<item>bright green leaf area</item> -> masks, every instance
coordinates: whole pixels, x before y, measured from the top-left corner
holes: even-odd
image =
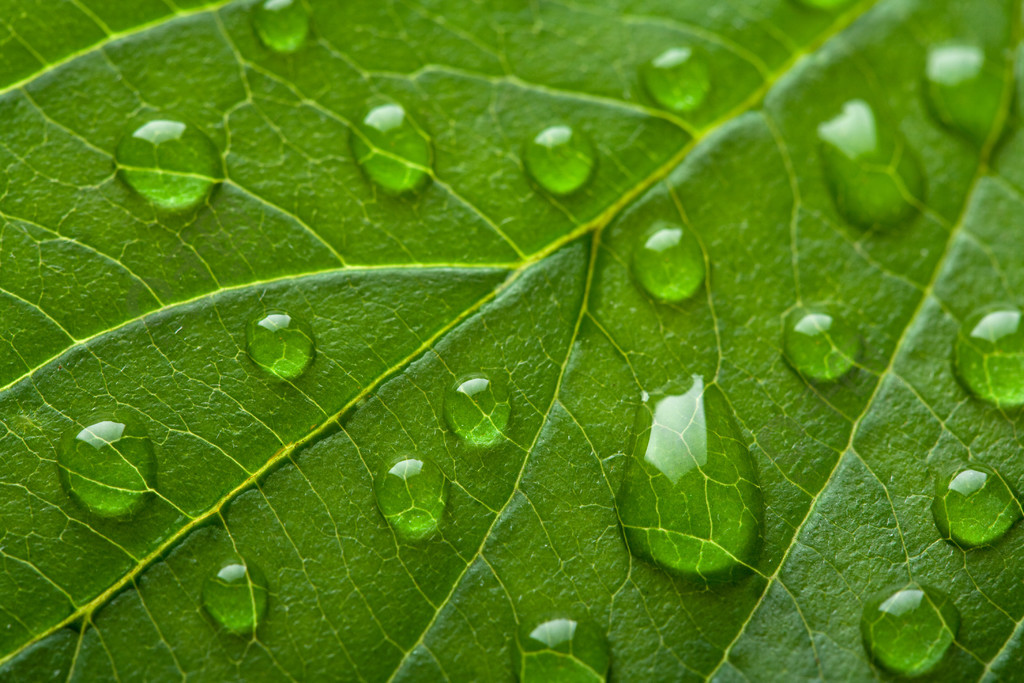
[[[1012,490],[1024,490],[1023,413],[978,399],[956,378],[953,351],[963,321],[991,306],[1017,305],[1024,296],[1024,135],[1020,127],[1021,18],[1018,0],[863,0],[828,9],[795,0],[493,0],[307,0],[310,34],[294,52],[271,51],[252,26],[253,3],[152,0],[0,0],[0,680],[513,680],[518,670],[517,633],[554,618],[595,625],[607,641],[612,680],[861,681],[888,677],[863,648],[860,621],[869,598],[917,582],[946,593],[962,618],[955,641],[930,675],[933,680],[1021,680],[1024,637],[1024,525],[1016,525],[989,547],[966,549],[943,539],[932,518],[933,474],[973,462],[994,468]],[[615,506],[638,406],[696,376],[713,389],[753,462],[763,501],[763,535],[745,571],[724,582],[692,581],[629,553]],[[920,167],[922,179],[901,222],[883,227],[849,225],[832,198],[817,130],[859,99]],[[193,126],[222,153],[223,175],[199,203],[170,211],[155,207],[126,184],[113,159],[124,136],[157,118]],[[61,486],[60,445],[107,415],[146,432],[157,466],[132,490],[131,515],[96,515]],[[428,176],[406,192],[382,190],[354,158],[353,129],[381,103],[399,104],[430,145]],[[381,513],[372,484],[398,457],[431,461],[450,483],[437,530],[416,540],[397,534]],[[679,304],[655,300],[633,276],[633,250],[658,222],[685,227],[706,255],[707,280]],[[792,310],[837,310],[862,343],[850,371],[830,383],[805,380],[782,355],[783,333]],[[597,162],[585,184],[567,195],[544,192],[525,172],[523,152],[537,132],[566,125],[590,142]],[[976,46],[986,58],[984,88],[1002,84],[986,137],[957,85],[931,103],[926,72],[931,50],[951,44]],[[486,445],[456,436],[444,420],[445,395],[459,379],[482,375],[508,389],[508,421]],[[676,48],[694,48],[708,64],[708,95],[684,115],[663,109],[641,82],[642,65]],[[308,323],[316,346],[310,364],[276,377],[251,361],[246,326],[273,310]],[[229,562],[251,566],[260,586],[204,607],[203,585]]]

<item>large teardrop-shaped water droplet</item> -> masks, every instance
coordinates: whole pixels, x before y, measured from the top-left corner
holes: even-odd
[[[543,130],[527,143],[524,154],[524,160],[528,174],[544,189],[555,196],[564,196],[574,193],[585,185],[592,175],[596,164],[596,158],[593,147],[587,138],[567,125],[555,125]]]
[[[176,211],[194,207],[206,198],[214,185],[222,180],[222,161],[218,150],[206,135],[193,126],[175,120],[159,119],[143,124],[121,140],[116,149],[115,157],[122,179],[140,195],[161,209]]]
[[[1003,408],[1012,408],[1024,405],[1024,328],[1021,309],[1013,305],[1001,305],[985,309],[968,317],[960,329],[955,350],[955,357],[957,373],[964,385],[976,396]]]
[[[988,545],[1000,539],[1022,516],[1021,504],[1007,483],[996,470],[981,464],[971,464],[955,470],[952,475],[938,478],[932,512],[936,525],[943,537],[965,547],[974,547]]]
[[[643,236],[634,250],[632,263],[634,277],[651,296],[663,302],[678,303],[694,295],[705,281],[706,267],[702,248],[692,232],[680,225],[658,220]]]
[[[520,659],[517,672],[521,683],[597,683],[606,680],[610,661],[607,639],[602,631],[589,621],[564,618],[556,618],[537,624],[521,624],[518,639]]]
[[[818,130],[826,179],[838,210],[850,223],[862,228],[893,226],[905,222],[915,215],[924,195],[925,183],[919,164],[901,136],[880,123],[870,105],[860,99],[845,104],[841,114],[819,125]]]
[[[258,36],[266,46],[278,52],[289,53],[298,50],[304,43],[309,33],[310,23],[309,14],[301,0],[263,0],[256,4],[253,10],[253,23]]]
[[[696,110],[705,100],[710,90],[710,80],[707,62],[702,55],[689,45],[668,49],[641,67],[641,78],[647,92],[658,104],[667,109],[681,114]]]
[[[390,103],[374,107],[366,114],[357,130],[352,132],[351,143],[356,160],[369,178],[380,187],[392,193],[403,193],[417,189],[427,182],[432,161],[432,147],[424,133],[412,122],[404,108],[400,104]]]
[[[727,400],[715,386],[706,386],[700,376],[694,376],[691,387],[684,393],[652,396],[640,406],[635,427],[635,440],[616,502],[629,549],[636,555],[651,560],[668,571],[687,578],[709,582],[735,579],[747,572],[757,557],[762,530],[763,504],[756,469],[748,449],[737,432]]]
[[[380,474],[375,481],[375,491],[378,505],[383,515],[401,538],[413,541],[422,539],[434,534],[437,530],[446,506],[448,495],[448,481],[438,466],[429,460],[411,457],[400,459]]]
[[[112,417],[108,419],[95,419],[86,427],[76,427],[64,437],[57,458],[61,482],[69,494],[94,514],[103,517],[125,517],[138,510],[151,495],[155,484],[157,465],[151,441],[145,431],[133,424]]]
[[[861,351],[861,341],[855,330],[838,317],[822,311],[795,310],[786,318],[784,338],[784,350],[786,358],[799,373],[810,379],[824,382],[836,380],[846,374],[854,365]]]
[[[459,379],[447,391],[444,402],[444,415],[449,428],[460,438],[470,444],[477,446],[491,446],[502,440],[511,415],[511,405],[507,388],[503,382],[495,381],[479,372]]]
[[[267,581],[258,567],[251,563],[238,558],[233,558],[224,562],[217,571],[207,578],[203,586],[202,593],[203,606],[211,617],[229,632],[240,635],[251,633],[255,630],[265,614],[267,608],[268,588]]]
[[[914,582],[896,591],[887,591],[867,601],[864,605],[861,626],[864,643],[869,654],[879,665],[891,673],[906,676],[917,676],[931,671],[938,665],[955,639],[960,625],[960,614],[950,598],[941,591]]]
[[[281,311],[271,311],[256,317],[247,326],[247,351],[250,357],[260,368],[273,377],[284,380],[294,380],[304,373],[311,363],[315,355],[315,343],[312,328],[303,320]]]
[[[932,112],[945,126],[963,133],[980,146],[987,141],[1001,109],[1003,98],[1003,74],[1001,68],[988,59],[983,49],[975,45],[953,43],[934,47],[929,52],[926,73],[928,99]]]

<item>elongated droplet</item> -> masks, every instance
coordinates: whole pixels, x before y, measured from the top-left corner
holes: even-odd
[[[574,193],[585,185],[592,175],[596,164],[596,157],[592,145],[583,135],[567,125],[555,125],[547,128],[540,132],[526,145],[524,159],[528,173],[542,188],[554,195],[564,196]]]
[[[903,139],[893,130],[879,124],[872,108],[863,100],[853,100],[846,104],[841,114],[819,125],[818,130],[826,179],[838,210],[849,222],[862,228],[877,226],[888,227],[903,223],[915,215],[924,196],[925,182],[917,161]]]
[[[400,459],[380,474],[375,481],[375,489],[378,505],[383,515],[398,535],[407,540],[419,540],[434,534],[437,530],[446,506],[449,486],[447,479],[437,465],[428,460],[410,457]]]
[[[950,598],[941,591],[914,582],[900,589],[879,594],[865,603],[861,623],[862,636],[868,653],[878,664],[891,673],[906,676],[921,675],[934,669],[943,658],[956,636],[960,625],[960,614]]]
[[[754,463],[745,444],[740,439],[730,415],[730,407],[718,388],[707,385],[697,375],[686,393],[652,396],[640,406],[635,427],[635,440],[616,502],[628,545],[634,554],[652,561],[669,571],[687,578],[709,582],[740,578],[755,561],[760,542],[763,513],[762,495]]]
[[[1021,504],[1004,479],[992,468],[978,464],[970,464],[956,470],[951,476],[938,478],[932,512],[937,527],[944,538],[951,540],[964,547],[976,547],[990,544],[1000,539],[1022,516]]]
[[[1011,305],[1002,305],[986,309],[969,317],[960,329],[955,351],[957,373],[964,385],[976,396],[1003,408],[1011,408],[1024,405],[1024,329],[1021,309]]]
[[[257,566],[238,557],[225,561],[204,583],[202,593],[203,605],[210,616],[229,632],[240,635],[252,633],[265,615],[268,598],[267,581]]]
[[[150,496],[155,484],[157,465],[151,441],[145,431],[135,425],[112,418],[93,420],[87,427],[75,427],[64,437],[57,459],[61,481],[68,493],[91,512],[102,517],[125,517],[138,510]]]
[[[567,618],[556,618],[537,624],[524,624],[520,626],[518,641],[520,658],[517,672],[521,683],[594,683],[606,680],[610,661],[609,651],[606,638],[602,631],[589,621],[579,621]]]
[[[420,130],[413,124],[404,108],[397,103],[379,105],[369,110],[350,139],[355,158],[369,178],[380,187],[392,193],[401,193],[415,190],[426,183],[432,162],[432,151],[430,142]]]
[[[477,446],[491,446],[502,440],[511,415],[511,407],[508,390],[503,383],[493,381],[485,375],[477,373],[460,378],[446,393],[444,404],[444,415],[449,428],[464,441]]]
[[[931,48],[928,57],[926,75],[928,99],[932,112],[947,127],[965,134],[979,146],[983,145],[989,137],[1002,105],[1003,93],[1003,78],[1002,69],[992,63],[981,47],[965,44],[948,44]]]
[[[704,282],[706,274],[704,255],[699,243],[690,230],[680,225],[658,220],[641,238],[633,253],[633,274],[642,287],[653,297],[664,302],[677,303],[694,295]]]
[[[681,114],[694,111],[705,101],[710,89],[710,80],[707,62],[694,48],[687,46],[668,49],[641,67],[641,79],[649,95],[662,107]]]
[[[116,149],[115,157],[122,179],[135,191],[161,209],[176,211],[194,207],[206,198],[215,184],[222,179],[222,164],[219,152],[210,139],[195,127],[178,121],[162,119],[150,121],[139,127],[121,140]]]
[[[310,17],[301,0],[264,0],[255,5],[253,12],[253,23],[258,36],[266,46],[278,52],[289,53],[298,50],[304,43],[308,35],[310,26]]]
[[[307,370],[315,355],[315,345],[313,333],[309,324],[282,311],[271,311],[257,317],[249,323],[247,330],[247,350],[250,357],[259,367],[272,376],[284,380],[295,380]]]
[[[787,359],[798,372],[810,379],[823,382],[832,381],[845,375],[854,365],[861,351],[861,341],[855,330],[845,323],[842,319],[821,311],[794,310],[787,317],[784,336],[784,351]]]

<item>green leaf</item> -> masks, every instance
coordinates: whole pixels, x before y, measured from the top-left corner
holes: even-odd
[[[985,311],[1015,312],[1024,291],[1024,253],[1017,223],[1024,206],[1024,134],[1020,131],[1021,9],[1017,0],[728,0],[588,0],[582,3],[322,0],[265,9],[250,1],[0,0],[0,678],[7,680],[509,680],[523,671],[609,672],[613,680],[876,680],[896,663],[939,680],[1017,680],[1024,649],[1024,528],[1013,492],[1024,490],[1020,410],[989,402],[1019,389],[1019,338],[960,329]],[[674,421],[658,428],[684,437],[665,453],[718,459],[708,488],[689,475],[645,489],[640,506],[620,505],[660,410],[652,398],[708,387],[685,405],[716,438]],[[664,571],[703,507],[733,523],[740,507],[763,526],[756,543],[746,526],[704,536],[731,557],[716,576],[692,561]],[[932,516],[934,493],[969,463],[992,480],[987,505],[1010,505],[996,540],[959,498],[946,496],[941,532]],[[629,548],[622,524],[681,494],[698,496],[660,521],[673,546]],[[919,615],[950,647],[944,656],[903,627]],[[890,619],[885,600],[941,596]],[[862,643],[865,634],[888,633],[908,651]],[[982,547],[955,544],[965,529]]]

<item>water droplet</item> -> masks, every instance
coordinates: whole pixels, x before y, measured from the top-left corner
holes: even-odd
[[[1020,503],[1004,479],[992,468],[977,463],[958,468],[951,476],[938,478],[932,511],[935,522],[943,537],[966,547],[976,547],[990,544],[1001,538],[1023,515]]]
[[[253,11],[253,23],[258,36],[266,46],[276,51],[284,53],[294,52],[303,45],[308,35],[310,26],[310,16],[300,0],[265,0],[256,4]]]
[[[818,130],[826,179],[838,210],[847,220],[859,227],[892,226],[911,219],[924,195],[924,179],[917,161],[901,137],[895,131],[879,124],[871,107],[863,100],[854,100],[845,104],[843,112],[834,118],[819,125]]]
[[[755,465],[730,416],[731,408],[718,388],[705,385],[700,376],[694,376],[690,390],[682,394],[654,395],[638,409],[633,448],[616,501],[629,550],[682,577],[707,581],[731,580],[741,577],[755,560],[760,541],[763,506]]]
[[[956,637],[960,623],[959,611],[945,593],[933,588],[913,583],[896,591],[883,593],[865,603],[861,624],[862,635],[867,651],[880,666],[897,675],[916,676],[932,670],[941,660]]]
[[[797,0],[802,4],[808,7],[816,9],[829,10],[838,9],[850,4],[853,0]]]
[[[247,350],[250,357],[258,366],[271,375],[283,380],[294,380],[304,373],[311,363],[315,354],[315,345],[313,333],[309,324],[284,312],[278,311],[271,311],[252,320],[247,327]]]
[[[136,192],[160,208],[172,211],[182,210],[193,207],[203,201],[222,176],[222,164],[219,152],[210,139],[195,127],[178,121],[159,119],[144,124],[122,139],[117,147],[115,157],[122,179]]]
[[[784,335],[784,354],[796,370],[809,379],[826,382],[835,380],[846,374],[854,365],[861,351],[861,341],[855,330],[838,317],[819,311],[794,310],[787,316]]]
[[[432,461],[409,457],[401,459],[380,474],[375,483],[375,491],[379,508],[385,518],[399,535],[407,540],[419,540],[430,536],[437,530],[447,502],[449,483],[443,472]]]
[[[659,105],[678,113],[686,113],[697,109],[705,100],[710,89],[709,71],[706,59],[691,47],[685,46],[668,49],[641,67],[641,78],[647,92]]]
[[[695,294],[705,280],[706,270],[704,255],[699,243],[691,231],[679,225],[658,220],[641,238],[633,254],[633,275],[645,290],[656,299],[671,303],[681,302]]]
[[[926,73],[928,99],[932,112],[946,126],[965,134],[980,146],[986,142],[1002,107],[1003,91],[1003,75],[1000,68],[993,65],[980,47],[963,44],[949,44],[932,48],[929,52]]]
[[[508,390],[503,384],[478,373],[461,378],[446,393],[444,405],[444,413],[447,424],[454,433],[468,443],[479,446],[490,446],[500,441],[508,424],[511,412],[511,407]]]
[[[233,558],[224,562],[217,571],[206,579],[202,591],[203,604],[209,615],[228,631],[235,634],[248,634],[254,631],[266,612],[268,596],[266,579],[256,565],[238,558]]]
[[[606,680],[610,659],[607,641],[602,631],[589,621],[579,621],[567,618],[555,618],[536,625],[520,624],[518,640],[520,658],[518,665],[519,680],[523,683],[593,683]]]
[[[57,460],[61,482],[70,495],[94,514],[104,517],[124,517],[138,510],[150,496],[155,482],[157,465],[151,441],[145,431],[131,423],[110,418],[97,420],[83,428],[77,427],[69,432],[62,441]]]
[[[524,161],[529,175],[543,188],[555,196],[565,196],[573,193],[586,184],[593,172],[596,162],[594,150],[589,140],[568,125],[555,125],[547,128],[540,132],[526,145]]]
[[[415,190],[427,181],[432,159],[431,145],[423,133],[413,124],[404,108],[398,104],[391,103],[374,107],[368,112],[351,138],[352,149],[357,161],[370,179],[388,192],[399,193]]]
[[[970,316],[961,327],[955,350],[957,372],[961,380],[973,394],[1002,408],[1010,408],[1024,405],[1024,328],[1021,324],[1022,314],[1020,309],[1011,305],[1003,305],[987,309]]]

